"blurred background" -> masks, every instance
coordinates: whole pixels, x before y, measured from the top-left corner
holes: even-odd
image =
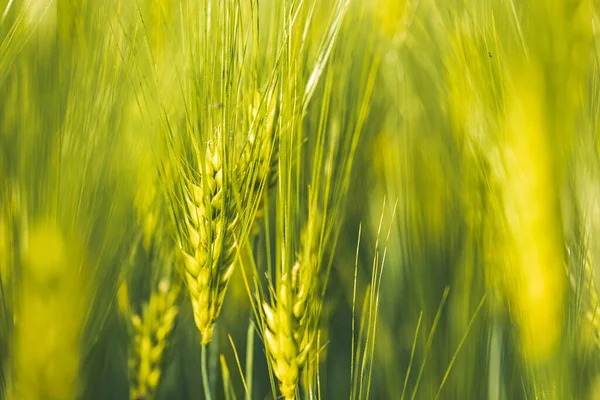
[[[341,133],[351,132],[364,111],[364,119],[345,198],[337,246],[331,247],[332,267],[320,321],[320,398],[326,399],[600,399],[600,314],[596,281],[600,228],[600,87],[597,1],[590,0],[375,0],[368,2],[350,1],[331,54],[331,86]],[[131,315],[145,316],[152,295],[170,293],[154,307],[178,310],[162,348],[158,399],[202,398],[200,344],[186,290],[179,291],[172,251],[173,226],[157,198],[162,194],[156,160],[163,158],[165,119],[183,120],[182,82],[190,52],[181,32],[191,28],[183,2],[172,0],[0,0],[0,271],[3,306],[0,310],[1,396],[16,399],[125,399],[133,397]],[[252,353],[252,399],[273,398],[267,358],[260,336],[247,335],[254,316],[242,275],[233,274],[208,355],[215,398],[245,397],[240,371]],[[306,61],[317,57],[320,37],[328,32],[343,0],[305,3],[312,23],[306,34]],[[352,392],[353,346],[363,344],[372,358],[369,392]],[[281,7],[268,0],[255,2],[261,34],[270,43]],[[273,46],[270,53],[251,55],[261,68],[270,69],[277,55]],[[306,129],[319,125],[319,113],[309,106],[302,116]],[[365,318],[373,338],[365,339],[355,327]],[[359,100],[368,84],[373,90],[363,111]],[[364,302],[377,290],[377,310]],[[262,230],[256,248],[270,236]]]

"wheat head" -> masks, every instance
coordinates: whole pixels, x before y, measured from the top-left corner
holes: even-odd
[[[188,180],[187,210],[185,218],[185,225],[188,242],[187,250],[182,245],[182,252],[185,278],[191,298],[195,323],[201,334],[202,344],[207,344],[211,341],[215,322],[222,306],[227,286],[234,270],[236,240],[240,226],[239,219],[231,193],[231,188],[225,185],[222,154],[218,146],[208,145],[204,162],[204,167],[201,182],[196,184]]]
[[[252,103],[248,106],[252,128],[242,153],[240,166],[245,171],[251,171],[249,179],[253,197],[259,200],[251,229],[250,236],[257,236],[260,226],[259,221],[264,217],[264,192],[266,188],[268,197],[268,190],[274,187],[277,182],[278,160],[278,143],[276,133],[277,108],[276,97],[272,94],[263,96],[255,91]],[[266,110],[263,117],[261,108],[266,105]],[[238,173],[238,176],[243,176],[243,173]]]
[[[131,316],[130,325],[133,332],[132,344],[129,355],[130,393],[131,399],[151,399],[155,397],[161,374],[161,363],[163,359],[163,354],[173,330],[179,311],[177,301],[180,291],[180,285],[172,284],[165,279],[160,282],[157,290],[152,293],[148,302],[144,307],[141,315],[135,314]]]
[[[314,226],[310,223],[301,235],[301,251],[290,272],[282,274],[277,284],[277,293],[274,300],[270,305],[266,301],[262,305],[265,321],[264,339],[274,373],[280,384],[280,390],[285,399],[294,399],[300,376],[307,363],[310,350],[312,349],[317,333],[317,325],[319,312],[321,308],[319,259],[315,241]]]

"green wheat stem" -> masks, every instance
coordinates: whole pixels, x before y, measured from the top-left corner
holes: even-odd
[[[253,359],[254,343],[254,331],[255,327],[251,319],[248,327],[247,336],[246,362],[245,380],[247,387],[246,396],[246,400],[251,400],[252,396],[253,365],[254,361]]]
[[[203,344],[201,352],[201,366],[202,382],[205,396],[205,400],[212,400],[210,389],[208,376],[207,369],[207,344]]]

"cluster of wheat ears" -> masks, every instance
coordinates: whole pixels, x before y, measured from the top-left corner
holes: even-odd
[[[55,90],[66,99],[55,123],[58,135],[45,135],[39,146],[50,155],[46,166],[36,173],[40,179],[46,168],[57,171],[45,187],[30,188],[15,180],[3,192],[2,247],[4,317],[15,316],[8,330],[5,393],[8,398],[68,398],[82,392],[83,383],[76,372],[84,366],[79,342],[96,342],[108,323],[106,313],[86,310],[108,310],[116,303],[122,323],[127,326],[130,399],[156,398],[164,373],[165,361],[182,308],[190,304],[202,359],[200,376],[205,399],[215,396],[206,359],[230,283],[237,273],[246,286],[250,332],[263,338],[268,369],[285,399],[297,398],[303,381],[306,393],[316,393],[320,319],[330,266],[339,230],[354,156],[371,96],[375,62],[364,63],[360,80],[351,83],[348,74],[357,43],[340,47],[336,41],[349,13],[363,25],[369,9],[350,2],[284,2],[266,7],[255,1],[203,1],[94,4],[62,1],[6,3],[3,21],[11,26],[2,44],[1,83],[13,79],[23,97],[25,79],[11,75],[14,59],[29,39],[61,53],[56,60],[50,50],[47,71],[54,74],[52,63],[71,69],[70,88]],[[100,223],[80,238],[82,216],[104,206],[93,193],[94,179],[109,180],[104,173],[95,174],[98,156],[86,157],[84,153],[98,148],[110,159],[130,140],[144,148],[128,194],[133,203],[131,236],[113,243],[119,250],[104,250],[95,263],[117,265],[86,275],[90,260],[71,251],[119,228]],[[53,359],[63,372],[50,374],[51,366],[38,366],[46,359],[32,359],[26,347],[36,329],[62,307],[70,323],[46,322],[53,329],[43,351],[62,354],[64,361]],[[97,92],[85,112],[96,113],[94,128],[77,115],[84,113],[72,95]],[[102,66],[98,77],[79,73],[78,56],[89,66]],[[104,128],[122,129],[128,131],[111,144],[101,132]],[[121,102],[134,104],[120,116],[105,107],[110,97],[115,111]],[[22,171],[17,163],[4,163],[8,175]],[[45,43],[44,33],[57,34],[59,44]],[[34,211],[26,215],[12,209],[9,202]],[[352,89],[355,100],[349,103],[342,99]],[[113,296],[96,294],[111,285]],[[251,382],[243,382],[247,396],[251,396]],[[23,198],[11,199],[23,186]],[[21,113],[34,113],[34,107],[26,106]],[[85,194],[66,193],[79,187]],[[308,113],[316,116],[306,127]],[[60,154],[70,148],[70,157]]]
[[[600,316],[595,262],[600,256],[594,237],[600,234],[600,185],[598,4],[591,0],[419,0],[0,0],[0,397],[17,400],[128,397],[133,400],[165,398],[244,399],[399,398],[575,399],[599,395],[593,381],[600,371]],[[389,278],[383,278],[383,263],[390,264]]]

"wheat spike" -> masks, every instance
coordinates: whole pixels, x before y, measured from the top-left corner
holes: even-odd
[[[141,230],[141,236],[143,248],[148,253],[169,253],[174,249],[174,244],[171,238],[172,228],[172,223],[166,216],[165,192],[163,187],[161,187],[161,182],[152,159],[145,157],[139,172],[137,184],[137,189],[134,199],[134,204],[136,221]],[[172,179],[171,166],[168,160],[162,160],[161,164],[163,176],[163,181],[168,181]]]
[[[261,99],[263,98],[258,92],[254,92],[253,103],[249,105],[249,113],[252,119],[256,123],[261,120],[260,126],[254,126],[251,132],[248,136],[246,146],[242,154],[242,162],[239,164],[247,171],[256,171],[250,176],[251,181],[250,185],[253,192],[252,197],[260,200],[255,214],[254,221],[251,230],[251,236],[257,235],[259,228],[259,221],[264,217],[264,204],[261,200],[263,197],[263,188],[271,189],[277,182],[278,154],[278,144],[276,134],[276,124],[277,114],[276,99],[274,95],[265,100],[267,109],[263,120],[260,116]],[[237,174],[242,176],[245,174]]]
[[[157,228],[159,224],[159,215],[157,211],[157,205],[160,204],[157,200],[157,192],[156,185],[152,184],[145,184],[144,189],[138,192],[135,199],[136,218],[142,229],[142,243],[145,250],[149,251],[153,243],[154,242],[159,240],[156,234]]]
[[[317,331],[317,322],[321,305],[320,291],[318,286],[320,272],[317,251],[312,234],[313,230],[310,226],[302,232],[301,243],[301,251],[297,261],[293,266],[289,274],[282,274],[278,284],[277,294],[274,303],[270,305],[265,301],[262,305],[266,322],[264,336],[271,364],[275,375],[280,383],[280,390],[285,399],[294,399],[300,375],[307,362],[309,352],[313,346]]]
[[[199,185],[188,181],[189,193],[187,200],[187,210],[185,224],[188,241],[188,251],[182,247],[183,262],[185,269],[185,278],[191,298],[195,323],[201,334],[203,344],[207,344],[211,341],[215,322],[222,306],[227,286],[234,269],[236,242],[239,226],[239,217],[234,208],[235,204],[228,187],[224,184],[224,175],[221,151],[210,144],[207,148],[202,179]]]
[[[163,355],[180,309],[176,304],[180,289],[179,285],[171,285],[168,280],[164,280],[159,283],[158,290],[152,293],[148,303],[144,305],[141,316],[136,314],[132,315],[130,320],[133,333],[132,344],[129,357],[130,385],[130,391],[131,399],[151,399],[155,397],[161,374],[161,363],[163,359]]]

